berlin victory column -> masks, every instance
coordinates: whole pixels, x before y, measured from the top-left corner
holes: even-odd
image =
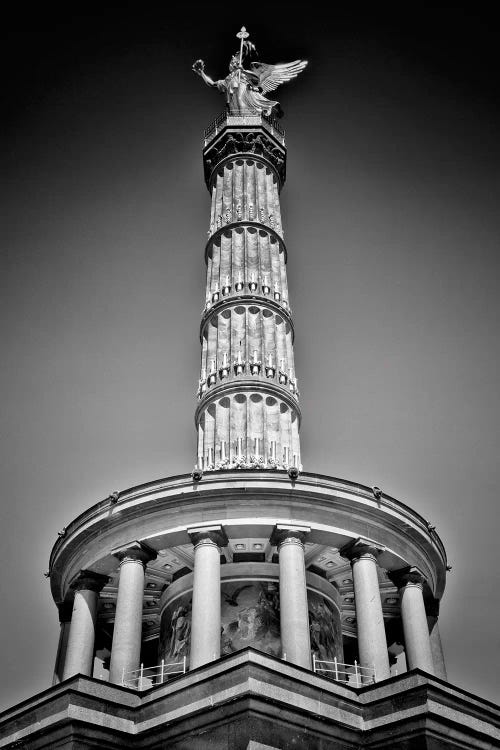
[[[415,511],[375,487],[306,472],[301,460],[299,388],[294,359],[294,328],[286,273],[287,257],[279,198],[285,181],[287,156],[278,103],[266,96],[305,70],[307,62],[261,63],[244,27],[225,79],[212,80],[200,59],[192,67],[205,83],[225,95],[226,109],[204,132],[203,171],[212,202],[205,250],[206,290],[200,325],[201,358],[196,409],[197,446],[194,471],[117,492],[87,510],[61,531],[50,556],[51,591],[60,615],[60,637],[52,688],[1,715],[0,748],[114,748],[252,750],[344,750],[348,748],[491,748],[500,746],[497,707],[448,684],[438,626],[439,607],[445,586],[447,563],[444,547],[434,529]]]

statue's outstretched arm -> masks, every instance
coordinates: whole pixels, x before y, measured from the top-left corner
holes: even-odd
[[[199,75],[209,87],[217,87],[217,83],[206,74],[204,70],[204,64],[203,60],[197,60],[192,67],[193,71]]]

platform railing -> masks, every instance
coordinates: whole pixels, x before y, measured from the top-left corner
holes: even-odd
[[[231,113],[228,111],[219,114],[205,130],[204,132],[205,146],[212,136],[216,136],[229,119],[231,124],[252,125],[261,122],[265,123],[269,129],[270,128],[274,135],[278,136],[280,141],[284,144],[284,130],[275,118],[265,114],[256,112],[252,110]]]
[[[144,690],[163,683],[180,674],[185,674],[186,670],[186,656],[181,662],[167,663],[163,660],[160,665],[149,667],[145,667],[142,663],[139,670],[123,671],[122,678],[122,686],[139,690]]]
[[[350,664],[339,662],[335,657],[333,661],[321,660],[313,654],[313,671],[319,675],[335,681],[339,681],[352,686],[359,687],[363,685],[372,684],[376,682],[376,676],[375,667],[368,667],[360,665],[355,659],[354,664]]]
[[[340,662],[335,657],[333,661],[319,659],[313,654],[312,666],[315,673],[326,678],[352,686],[359,687],[376,682],[376,676],[375,667],[368,667],[360,665],[356,660],[351,664]],[[145,668],[143,663],[138,670],[123,671],[122,678],[122,686],[141,691],[164,683],[173,677],[186,673],[187,666],[185,656],[181,662],[166,663],[163,659],[160,665]],[[286,662],[286,657],[284,653],[283,658]]]

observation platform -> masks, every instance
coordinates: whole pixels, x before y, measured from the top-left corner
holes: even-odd
[[[207,146],[209,142],[219,135],[224,128],[235,128],[262,127],[284,144],[285,140],[285,133],[278,120],[273,117],[251,111],[244,113],[235,114],[226,111],[217,116],[204,131],[204,145]]]

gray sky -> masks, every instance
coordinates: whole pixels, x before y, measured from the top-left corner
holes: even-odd
[[[11,106],[4,142],[4,230],[1,285],[3,337],[2,526],[3,530],[1,704],[6,706],[49,686],[58,638],[58,616],[43,574],[58,530],[111,491],[192,469],[195,453],[194,411],[199,359],[198,327],[204,299],[204,250],[210,199],[203,183],[201,156],[203,130],[224,105],[189,69],[194,59],[204,57],[208,72],[222,78],[242,20],[266,62],[307,57],[312,61],[300,80],[279,91],[289,152],[287,182],[282,197],[290,292],[296,329],[295,353],[303,416],[301,438],[304,469],[382,487],[436,525],[453,567],[442,604],[440,623],[450,681],[491,700],[498,700],[499,580],[497,559],[499,397],[498,290],[499,190],[498,91],[492,90],[489,69],[496,41],[486,18],[457,12],[450,30],[445,8],[429,19],[339,16],[332,25],[292,10],[280,23],[280,35],[264,21],[183,15],[177,7],[174,15],[115,18],[109,10],[97,25],[90,16],[57,22],[51,31],[12,33],[7,39],[15,72],[9,90]]]

